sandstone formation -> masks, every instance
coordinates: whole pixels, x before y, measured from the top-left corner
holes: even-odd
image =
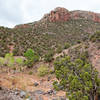
[[[74,11],[70,12],[70,15],[72,19],[82,19],[91,20],[95,22],[100,22],[100,14],[98,13],[96,13],[88,11],[84,11],[76,10],[78,11]]]
[[[49,13],[50,14],[45,14],[42,20],[45,20],[43,19],[48,20],[51,22],[63,22],[73,19],[83,19],[95,21],[95,22],[99,22],[100,24],[100,14],[98,13],[96,13],[88,11],[83,11],[79,10],[73,11],[69,11],[65,8],[58,7],[56,8]]]
[[[100,23],[100,14],[99,13],[95,13],[90,11],[80,11],[82,10],[68,11],[66,8],[58,7],[56,8],[49,13],[44,15],[44,17],[39,21],[37,22],[42,22],[40,21],[44,22],[48,22],[46,21],[53,22],[65,22],[72,19],[76,20],[77,19],[82,19],[89,20]],[[31,25],[29,24],[21,24],[23,25],[18,25],[14,27],[16,28],[30,28]]]
[[[59,8],[54,9],[54,11],[51,11],[49,15],[49,21],[53,22],[60,21],[66,21],[70,19],[70,14],[68,10],[67,9],[58,7]]]

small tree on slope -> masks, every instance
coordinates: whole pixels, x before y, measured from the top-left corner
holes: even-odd
[[[98,73],[92,66],[92,65],[87,62],[84,61],[80,59],[77,59],[73,62],[71,62],[71,60],[69,56],[65,56],[67,57],[61,58],[55,61],[54,66],[55,64],[55,73],[58,80],[59,81],[57,81],[53,83],[54,87],[56,87],[56,89],[60,89],[59,88],[67,92],[66,93],[66,94],[69,98],[69,100],[95,100],[96,93],[97,94],[98,94],[100,90],[100,79],[98,77]]]

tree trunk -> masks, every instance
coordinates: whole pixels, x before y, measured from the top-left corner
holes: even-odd
[[[94,97],[90,97],[90,100],[95,100]]]
[[[95,95],[93,94],[90,95],[90,100],[96,100],[95,97]]]

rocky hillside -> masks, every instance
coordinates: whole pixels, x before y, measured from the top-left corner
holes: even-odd
[[[68,43],[71,45],[77,44],[83,41],[87,41],[91,35],[100,30],[100,14],[95,13],[86,11],[68,11],[67,9],[58,7],[58,8],[55,9],[48,14],[44,15],[44,17],[40,20],[35,22],[29,23],[22,25],[18,25],[16,26],[12,29],[1,27],[0,28],[0,44],[1,42],[0,49],[0,56],[4,56],[6,53],[14,51],[14,55],[23,55],[23,54],[28,48],[32,48],[33,49],[41,56],[42,56],[49,52],[47,51],[53,50],[54,53],[58,52],[58,49],[63,49],[65,44]]]
[[[58,7],[59,8],[56,8],[48,14],[44,15],[43,19],[41,20],[49,20],[51,22],[58,22],[58,21],[62,22],[67,21],[73,19],[83,19],[90,20],[96,22],[100,22],[100,14],[98,13],[96,13],[88,11],[83,11],[79,10],[73,11],[68,11],[67,9]]]

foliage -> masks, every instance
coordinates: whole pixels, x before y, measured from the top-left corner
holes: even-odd
[[[79,40],[77,40],[77,43],[81,43],[81,41]]]
[[[34,73],[31,71],[30,70],[29,75],[32,75]]]
[[[88,20],[80,19],[76,19],[74,20],[70,20],[66,22],[50,22],[46,21],[44,24],[44,21],[39,21],[31,23],[25,24],[29,26],[30,27],[20,28],[11,28],[13,29],[8,28],[0,27],[0,56],[3,57],[4,57],[5,54],[9,52],[9,47],[12,43],[14,47],[14,48],[13,52],[14,56],[19,56],[23,55],[25,51],[29,48],[32,48],[39,56],[43,57],[45,53],[46,53],[51,49],[58,50],[56,49],[60,46],[57,45],[61,45],[62,46],[67,42],[74,45],[75,44],[77,43],[77,40],[84,41],[83,39],[87,37],[87,40],[90,35],[89,32],[94,32],[96,30],[100,30],[100,23],[96,23],[92,21]],[[88,27],[90,31],[87,30]],[[81,28],[80,26],[81,24]]]
[[[60,89],[59,85],[60,86],[58,83],[58,81],[54,81],[53,84],[54,89],[57,91],[61,90]]]
[[[48,66],[44,65],[41,65],[38,69],[37,71],[39,76],[44,76],[48,74],[49,73],[49,69]]]
[[[57,50],[56,51],[57,53],[61,53],[63,49],[62,46],[58,46]]]
[[[96,94],[100,92],[100,79],[98,77],[98,73],[94,67],[93,69],[93,66],[86,61],[81,59],[77,59],[73,61],[70,60],[72,59],[68,56],[65,56],[67,57],[57,59],[54,64],[55,65],[54,67],[56,76],[59,81],[57,82],[59,83],[55,82],[54,87],[56,87],[56,89],[59,89],[59,86],[64,88],[61,89],[67,92],[66,93],[69,98],[69,100],[79,100],[80,97],[80,100],[95,100],[92,98],[94,98]]]
[[[34,63],[38,61],[39,60],[39,56],[35,54],[35,53],[32,49],[28,49],[24,54],[24,55],[26,58],[25,64],[29,67],[32,67]]]
[[[52,50],[48,51],[48,52],[44,57],[44,61],[49,62],[51,62],[53,59],[54,52]]]
[[[13,67],[14,65],[15,60],[12,53],[7,53],[5,56],[5,64],[9,67]]]
[[[24,64],[24,60],[21,58],[16,58],[16,60],[15,61],[18,66],[23,66]]]
[[[2,66],[13,67],[13,69],[17,69],[15,68],[17,64],[18,67],[19,66],[23,66],[24,64],[24,60],[21,58],[15,58],[12,53],[8,53],[4,56],[6,57],[0,57],[0,66]]]
[[[65,43],[64,48],[65,49],[67,49],[71,46],[70,43]]]
[[[0,66],[4,66],[5,62],[5,61],[3,57],[0,57]]]
[[[90,39],[92,42],[100,42],[100,31],[95,32],[92,36],[91,34]]]

